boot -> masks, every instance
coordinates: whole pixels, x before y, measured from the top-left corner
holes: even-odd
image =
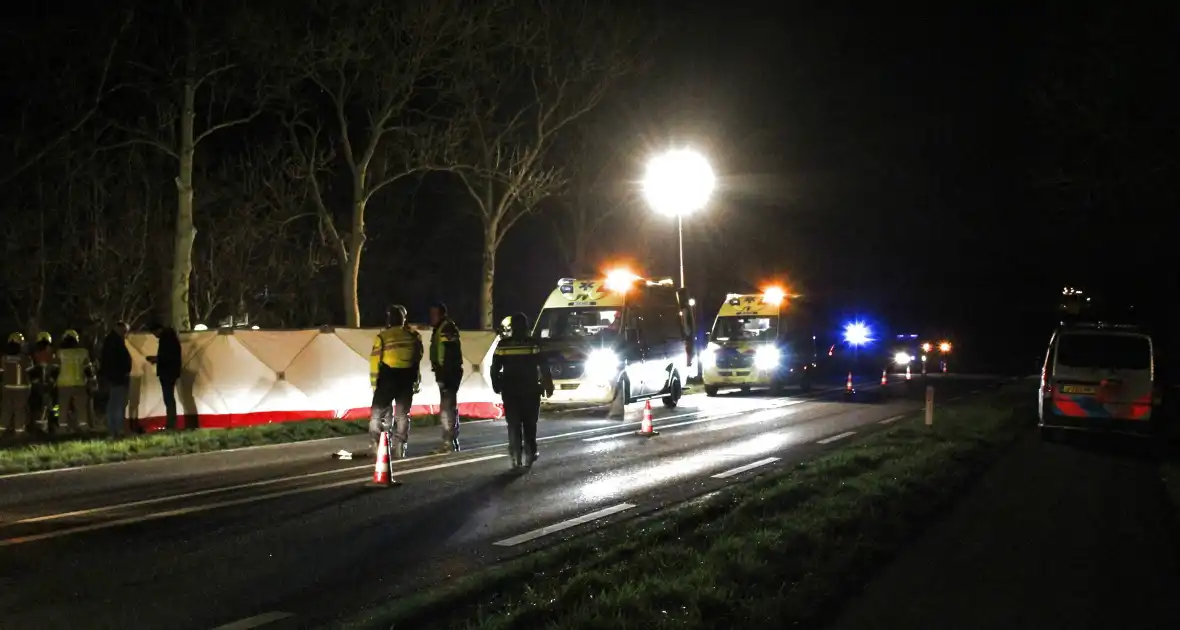
[[[391,443],[391,450],[390,454],[391,460],[400,459],[405,459],[408,447],[407,443],[394,439]]]
[[[451,442],[451,446],[452,452],[460,452],[460,446],[458,438],[454,438]]]

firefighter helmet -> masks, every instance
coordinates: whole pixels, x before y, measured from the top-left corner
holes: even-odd
[[[62,337],[63,341],[67,339],[72,339],[75,341],[79,341],[79,335],[77,331],[72,329],[68,329],[64,332]]]
[[[52,343],[52,338],[50,334],[46,331],[42,331],[37,334],[36,339],[36,343]]]
[[[10,334],[8,338],[8,342],[11,343],[23,344],[25,341],[25,336],[19,332],[15,332]]]

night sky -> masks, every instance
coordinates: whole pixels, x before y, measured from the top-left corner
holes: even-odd
[[[688,283],[708,314],[725,293],[755,290],[767,279],[779,279],[814,299],[833,326],[858,315],[885,330],[954,337],[963,353],[1011,353],[995,340],[1011,340],[1021,357],[1040,355],[1054,320],[1055,298],[1066,283],[1131,302],[1166,319],[1173,309],[1164,287],[1176,287],[1177,256],[1167,239],[1175,226],[1178,175],[1174,45],[1177,3],[973,3],[921,3],[909,7],[859,2],[646,2],[658,30],[646,69],[622,83],[593,116],[602,141],[619,153],[612,185],[636,189],[647,156],[662,148],[687,144],[707,154],[719,175],[719,189],[708,208],[684,222]],[[478,227],[468,215],[449,211],[464,201],[451,184],[430,178],[413,192],[420,203],[406,224],[390,224],[379,207],[370,215],[371,236],[362,279],[364,319],[373,321],[399,289],[413,312],[432,299],[445,298],[464,327],[477,322]],[[543,215],[523,221],[498,253],[497,311],[533,313],[566,269],[552,233],[552,217]],[[595,239],[595,262],[631,259],[649,276],[676,276],[675,221],[654,215],[636,198]],[[433,264],[436,286],[404,281],[414,262],[390,265],[379,252],[409,232],[443,248],[438,234],[447,234],[453,254]],[[380,203],[405,203],[405,191]]]

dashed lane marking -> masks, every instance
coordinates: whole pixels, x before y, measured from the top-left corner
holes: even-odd
[[[622,503],[574,518],[550,525],[494,543],[493,545],[509,547],[514,546],[593,521],[635,508],[636,504]]]
[[[754,462],[713,475],[712,478],[719,479],[725,479],[759,467],[764,466],[779,461],[779,457],[768,457]]]
[[[163,511],[73,527],[37,534],[0,540],[0,547],[11,546],[44,540],[59,538],[76,534],[134,524],[171,517],[189,515],[221,508],[247,504],[304,493],[366,483],[370,480],[350,478],[346,480],[273,492],[265,494]],[[397,477],[506,457],[505,453],[405,470],[395,471],[394,476]]]
[[[879,421],[879,424],[886,425],[890,424],[899,420],[905,416],[903,415],[896,415],[898,416],[893,416]]]
[[[830,443],[855,435],[855,431],[848,431],[823,439],[817,441],[818,444],[826,444]]]
[[[277,612],[270,612],[243,619],[217,627],[213,630],[251,630],[274,622],[293,617],[292,613]]]

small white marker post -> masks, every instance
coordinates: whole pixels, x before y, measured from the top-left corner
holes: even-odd
[[[925,421],[926,426],[932,426],[933,422],[934,398],[934,387],[931,385],[927,385],[926,390]]]

